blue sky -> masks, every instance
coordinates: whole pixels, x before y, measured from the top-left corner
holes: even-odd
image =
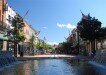
[[[106,0],[8,0],[9,5],[22,16],[26,13],[27,10],[29,10],[29,12],[25,18],[26,21],[36,29],[40,31],[39,38],[44,39],[42,38],[46,37],[46,42],[53,43],[59,43],[65,41],[65,38],[63,37],[68,37],[69,33],[69,29],[71,31],[77,24],[80,20],[82,15],[81,14],[80,10],[82,10],[83,13],[86,14],[90,13],[92,17],[96,17],[98,19],[102,22],[102,26],[106,26]]]

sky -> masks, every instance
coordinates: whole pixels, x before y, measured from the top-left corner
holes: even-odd
[[[49,43],[50,44],[56,44],[60,43],[64,41],[66,41],[66,39],[69,35],[69,31],[70,33],[74,27],[75,28],[77,24],[81,19],[82,16],[80,10],[85,14],[87,15],[89,12],[91,16],[96,18],[100,21],[102,22],[102,26],[106,26],[106,0],[8,0],[8,4],[18,13],[22,16],[24,16],[27,11],[29,10],[28,14],[26,15],[25,20],[36,30],[40,31],[39,38],[42,39],[46,38],[45,42]]]

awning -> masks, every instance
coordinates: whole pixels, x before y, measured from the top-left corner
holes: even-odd
[[[8,40],[7,36],[4,36],[4,34],[0,34],[0,40]]]

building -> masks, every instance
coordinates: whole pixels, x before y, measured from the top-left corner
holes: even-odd
[[[25,43],[30,42],[31,37],[34,36],[35,37],[33,41],[36,45],[38,42],[38,37],[37,32],[34,28],[30,27],[32,26],[30,25],[25,21],[24,22],[25,25],[23,29],[25,37],[26,38],[24,42],[27,42]]]
[[[0,0],[0,50],[6,50],[4,51],[9,50],[13,50],[13,44],[14,46],[13,42],[9,41],[9,37],[5,36],[7,35],[7,31],[11,29],[12,29],[12,21],[15,15],[19,13],[16,13],[16,10],[15,12],[11,6],[10,7],[6,0]],[[32,27],[24,20],[23,19],[25,26],[23,29],[24,34],[26,38],[24,42],[20,42],[19,45],[21,44],[24,45],[24,49],[27,49],[26,44],[28,47],[28,43],[29,43],[32,36],[36,37],[35,38],[33,41],[33,43],[37,44],[38,42],[38,32]]]
[[[8,38],[5,36],[7,28],[7,24],[5,23],[6,21],[6,10],[7,12],[6,4],[6,0],[0,0],[0,50],[5,50],[3,51],[7,50],[7,42]]]
[[[12,21],[16,14],[18,14],[12,9],[13,8],[9,6],[7,2],[6,7],[7,8],[6,15],[6,21],[5,19],[8,29],[12,29],[12,25],[11,27],[12,24]]]
[[[7,0],[0,0],[0,5],[1,3],[0,8],[0,38],[1,40],[0,45],[3,47],[0,47],[0,50],[11,50],[11,47],[9,46],[11,46],[8,41],[9,40],[7,36],[4,35],[6,35],[8,30],[12,28],[11,23],[12,25],[12,20],[16,14],[16,12],[10,7],[6,1]],[[1,41],[4,40],[3,42]]]
[[[22,45],[21,50],[24,50],[24,54],[28,54],[33,53],[33,52],[36,48],[37,47],[33,46],[33,51],[31,45],[32,43],[33,45],[38,43],[38,37],[37,32],[34,28],[30,27],[32,26],[30,25],[25,21],[24,22],[25,26],[23,28],[23,32],[25,37],[25,41],[20,43],[20,45],[21,47]],[[22,49],[22,47],[23,47],[23,48]]]
[[[71,32],[71,33],[67,39],[67,43],[68,42],[72,44],[72,47],[73,51],[78,51],[78,53],[79,53],[85,50],[84,47],[85,49],[84,41],[83,40],[79,35],[77,28],[74,28]]]
[[[15,16],[17,13],[13,10],[11,6],[8,5],[8,3],[6,3],[6,11],[7,9],[6,14],[6,18],[5,22],[7,25],[8,30],[7,31],[12,29],[12,21]],[[13,50],[13,42],[9,41],[11,38],[10,39],[8,35],[7,49],[8,48],[7,50],[10,50],[8,51]]]
[[[36,30],[30,25],[30,30],[31,34],[30,32],[32,38],[33,35],[35,37],[34,42],[36,45],[39,41],[38,40],[38,33],[40,33]]]

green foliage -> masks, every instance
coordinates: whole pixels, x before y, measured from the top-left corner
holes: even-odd
[[[17,45],[19,42],[23,42],[25,39],[25,37],[23,33],[23,29],[24,25],[23,18],[21,17],[17,14],[16,15],[12,20],[12,29],[11,29],[7,31],[7,35],[5,36],[9,37],[9,40],[14,42],[14,56],[17,57]]]
[[[30,43],[34,43],[35,37],[33,34],[30,39]]]
[[[67,42],[62,42],[64,43],[59,43],[59,47],[57,48],[56,49],[57,52],[61,53],[70,54],[72,51],[71,47],[72,49],[72,44]]]
[[[47,44],[45,44],[45,49],[48,50],[53,50],[53,47],[51,45]]]
[[[37,38],[33,35],[32,35],[29,41],[30,41],[30,42],[29,46],[31,50],[33,50],[35,46],[35,38]]]
[[[91,46],[92,52],[94,55],[96,51],[95,50],[95,39],[99,39],[100,37],[104,37],[104,33],[105,33],[101,27],[101,23],[102,24],[98,19],[95,19],[95,17],[91,17],[89,14],[86,16],[83,14],[82,13],[83,16],[81,20],[81,21],[78,22],[78,24],[77,28],[81,38],[84,40],[89,40],[90,41],[92,45]],[[83,53],[86,55],[86,52]]]
[[[73,38],[73,46],[75,46],[79,43],[78,42],[76,38]]]
[[[53,49],[54,48],[50,45],[46,43],[42,42],[43,43],[38,43],[37,42],[36,47],[38,50],[40,46],[41,47],[45,50],[48,51],[52,51]]]
[[[100,28],[97,32],[96,34],[98,38],[97,37],[98,40],[102,39],[106,39],[106,27],[102,27],[104,28]]]
[[[7,31],[7,36],[10,36],[12,38],[10,40],[14,41],[21,42],[25,40],[25,37],[23,33],[23,29],[24,25],[22,17],[21,18],[18,14],[13,18],[12,23],[12,29]]]
[[[38,50],[40,46],[38,42],[36,45],[35,43],[35,45]]]
[[[46,50],[53,50],[52,46],[48,44],[44,43],[43,48]]]
[[[93,40],[97,38],[97,33],[98,31],[101,27],[101,22],[97,19],[93,18],[88,15],[86,19],[82,18],[82,19],[79,23],[78,21],[78,26],[77,27],[81,37],[82,38],[86,40]],[[90,17],[90,18],[89,19],[89,17]]]

